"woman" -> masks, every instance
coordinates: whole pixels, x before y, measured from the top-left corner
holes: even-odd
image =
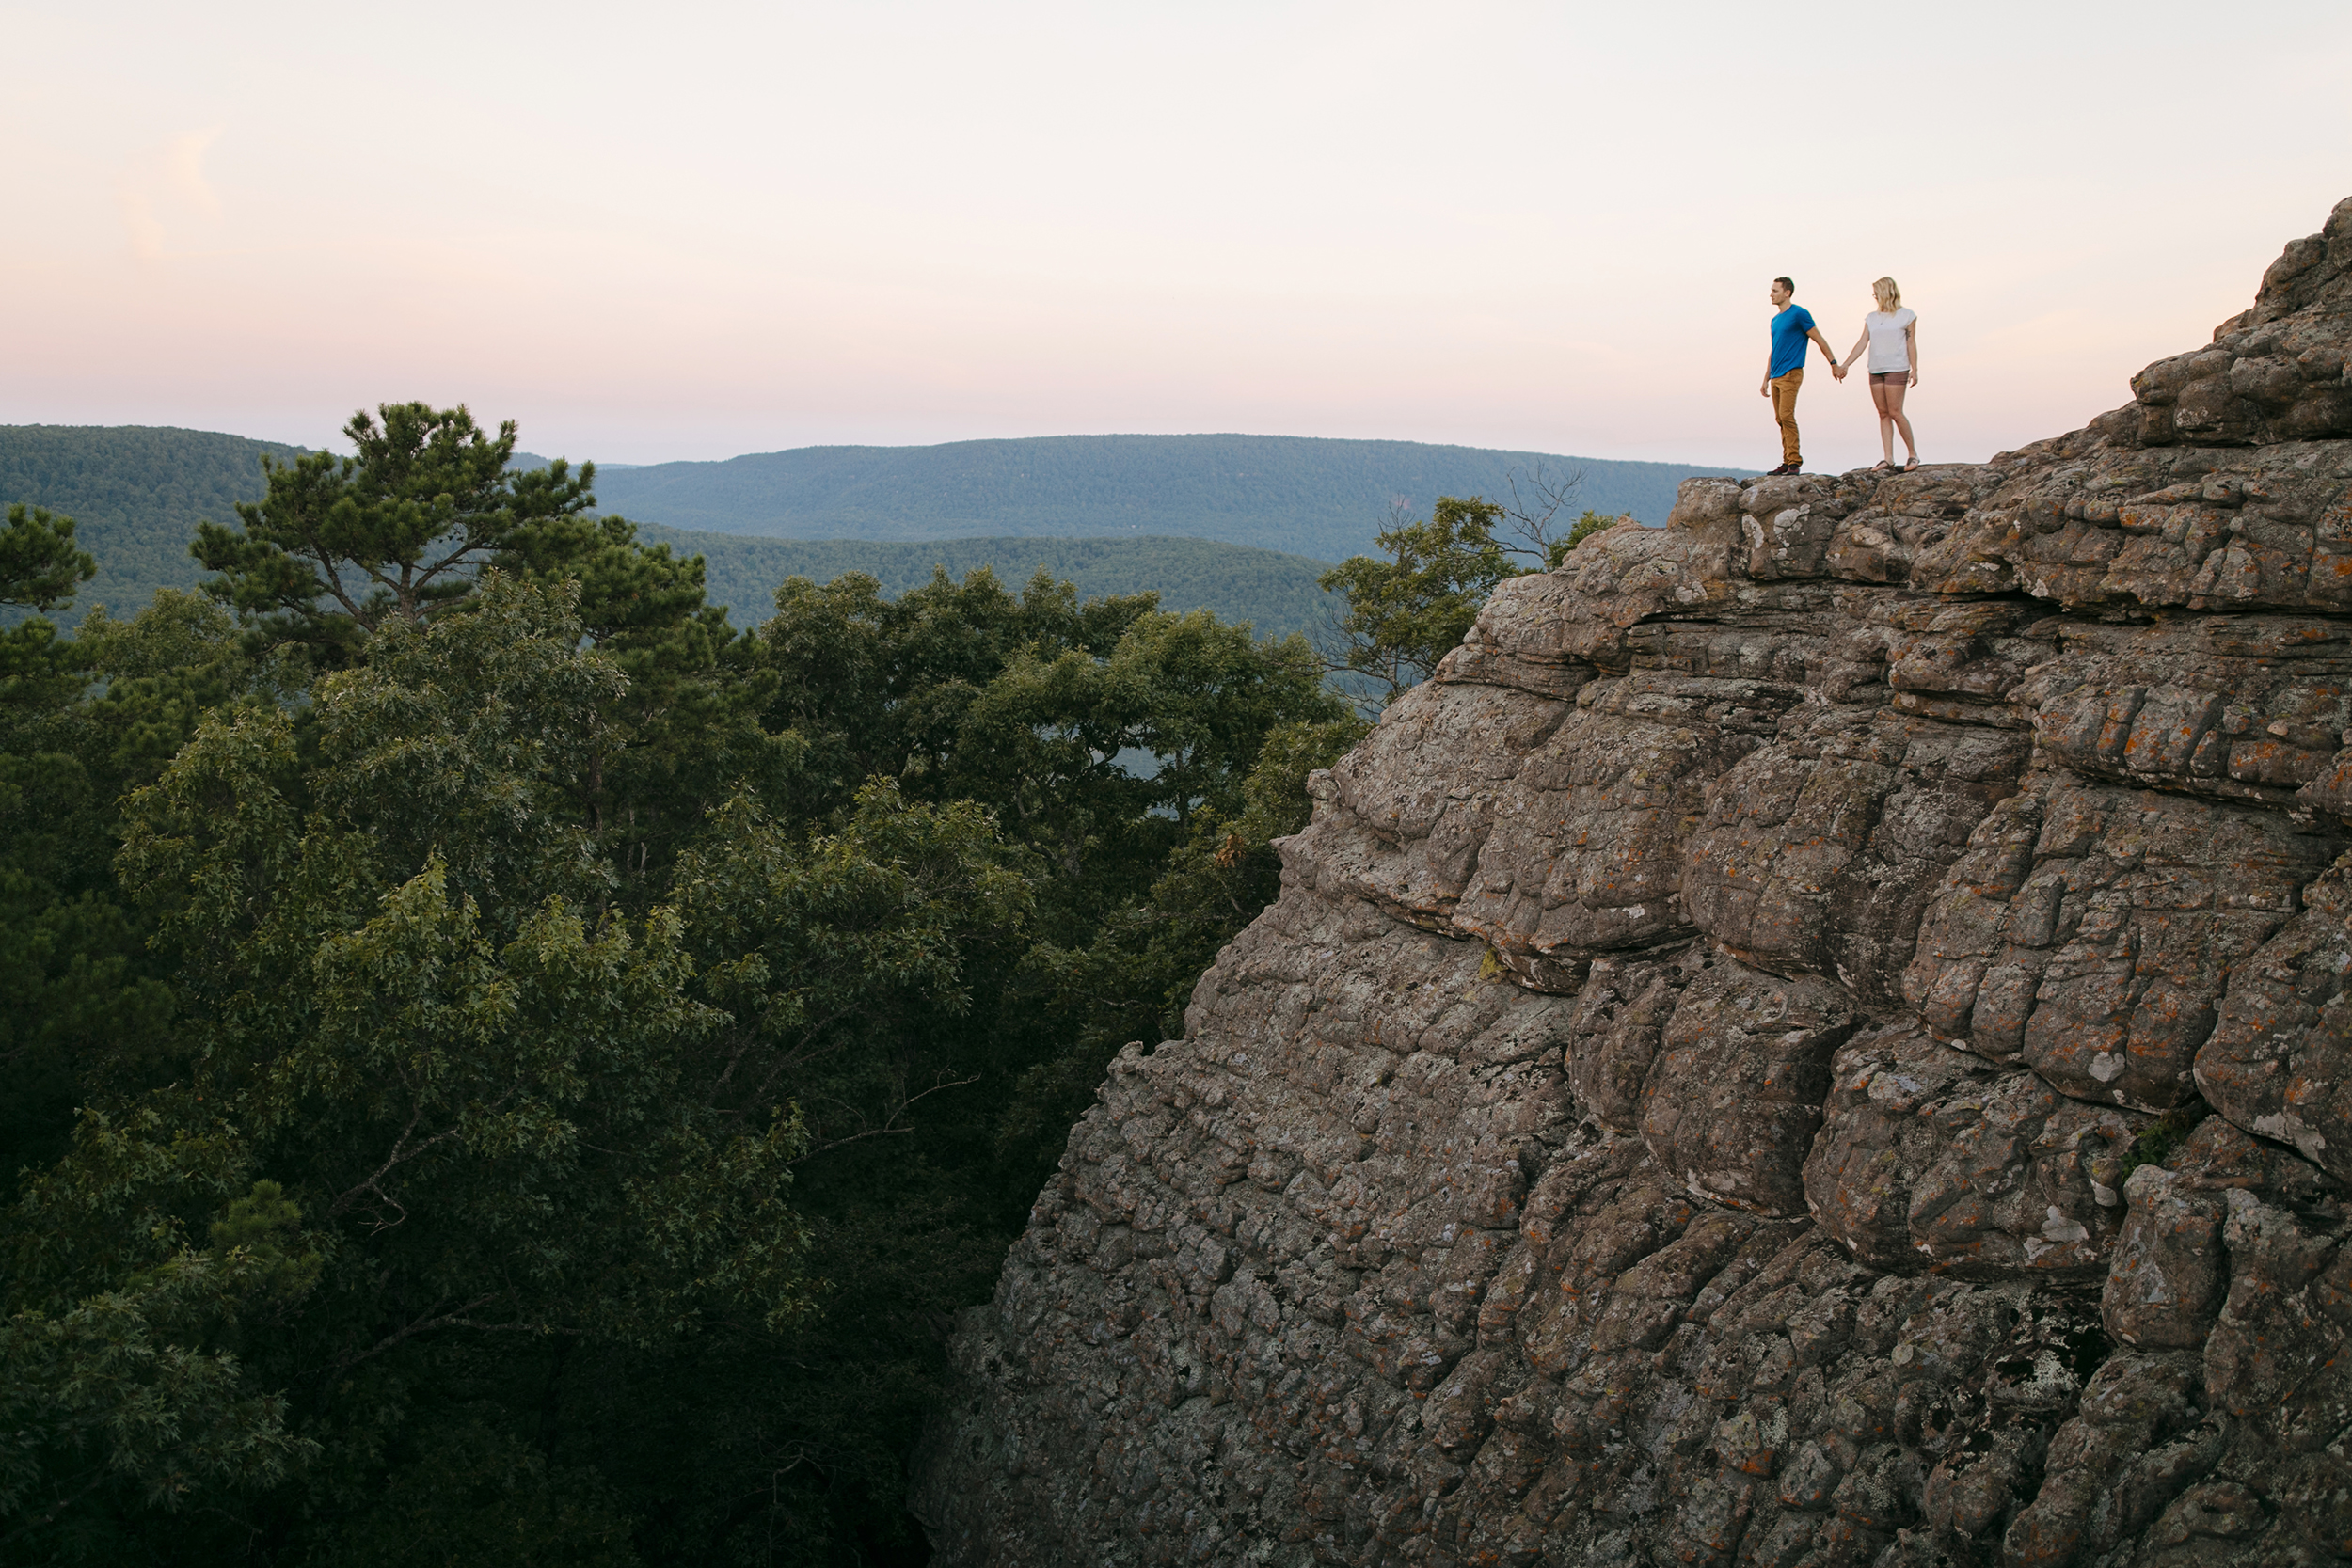
[[[1899,286],[1891,277],[1883,277],[1872,285],[1878,309],[1866,316],[1863,333],[1843,361],[1835,366],[1839,379],[1867,345],[1870,390],[1878,412],[1883,458],[1872,471],[1893,470],[1893,433],[1899,430],[1909,456],[1901,471],[1911,471],[1920,466],[1913,431],[1903,408],[1907,388],[1917,383],[1916,313],[1902,306]]]

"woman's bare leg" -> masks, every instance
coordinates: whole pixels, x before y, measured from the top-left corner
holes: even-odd
[[[1870,393],[1879,417],[1878,422],[1883,459],[1890,467],[1893,463],[1893,431],[1888,396],[1890,386],[1874,377],[1870,381]]]
[[[1890,420],[1900,434],[1912,463],[1917,463],[1918,455],[1912,427],[1903,409],[1907,384],[1906,378],[1890,378],[1880,388],[1874,388],[1874,392],[1881,391],[1884,393],[1882,422],[1883,443],[1886,445],[1889,460],[1892,456],[1892,446],[1883,434]]]

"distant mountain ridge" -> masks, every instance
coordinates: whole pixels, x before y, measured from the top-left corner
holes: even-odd
[[[1207,608],[1230,622],[1248,621],[1265,637],[1319,626],[1327,597],[1313,581],[1327,562],[1209,540],[1149,536],[963,538],[918,542],[792,541],[673,530],[647,522],[642,536],[683,555],[703,554],[709,600],[727,606],[737,626],[754,626],[772,612],[773,589],[790,575],[827,582],[848,571],[869,572],[893,597],[944,566],[958,578],[985,564],[1017,591],[1041,567],[1089,596],[1155,590],[1170,611]],[[55,620],[71,626],[94,604],[121,618],[135,614],[164,587],[193,589],[205,575],[187,550],[199,520],[235,522],[234,505],[263,494],[262,457],[287,461],[306,450],[298,446],[173,426],[0,426],[0,506],[23,500],[77,519],[77,541],[98,561],[98,575]],[[521,466],[538,466],[546,460],[517,453]]]
[[[1699,469],[1411,443],[1223,436],[1049,437],[915,448],[814,448],[713,462],[598,468],[596,488],[602,507],[644,524],[645,536],[706,557],[709,594],[747,626],[770,614],[774,585],[792,574],[826,581],[849,569],[871,572],[892,594],[927,578],[935,563],[959,576],[986,563],[1017,587],[1040,565],[1090,595],[1157,589],[1169,610],[1207,608],[1273,636],[1320,624],[1326,597],[1311,580],[1327,562],[1371,549],[1393,502],[1422,513],[1438,494],[1505,494],[1510,478],[1586,476],[1571,505],[1661,522],[1678,481]],[[186,550],[199,519],[234,523],[234,503],[262,495],[262,458],[292,459],[301,446],[178,427],[0,425],[0,503],[28,501],[74,517],[100,573],[59,619],[70,626],[94,603],[121,617],[137,612],[162,587],[193,588],[204,575]],[[522,467],[546,460],[517,452]]]
[[[726,459],[599,470],[596,488],[601,506],[637,520],[700,531],[799,539],[922,540],[978,534],[1062,537],[1154,534],[1213,539],[1328,560],[1367,552],[1395,505],[1421,514],[1440,495],[1507,497],[1514,477],[1527,493],[1538,473],[1554,481],[1583,475],[1571,506],[1662,524],[1682,479],[1704,474],[1744,475],[1753,471],[1410,442],[1235,435],[1109,435],[969,441],[920,447],[809,447]]]

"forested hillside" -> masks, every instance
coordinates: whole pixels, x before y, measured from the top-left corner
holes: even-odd
[[[202,573],[187,551],[199,519],[231,520],[235,501],[258,499],[262,491],[262,456],[292,459],[302,448],[230,435],[172,427],[22,425],[0,427],[0,504],[28,502],[77,519],[79,545],[95,556],[99,573],[78,597],[78,609],[100,603],[127,615],[148,605],[159,587],[191,587]]]
[[[795,575],[824,584],[852,570],[874,576],[890,597],[929,581],[937,567],[960,579],[982,565],[1016,588],[1040,570],[1073,585],[1083,598],[1156,591],[1163,610],[1179,612],[1206,608],[1225,622],[1251,624],[1262,637],[1320,630],[1330,598],[1315,581],[1332,563],[1242,546],[1190,538],[965,538],[916,543],[846,540],[787,541],[680,531],[645,524],[640,533],[647,543],[666,543],[679,555],[702,554],[707,562],[706,594],[711,603],[727,607],[738,624],[750,625],[771,613],[775,586]],[[607,471],[598,468],[597,487],[605,488]]]
[[[1326,598],[1313,580],[1329,563],[1237,545],[1178,537],[1068,538],[1025,536],[905,542],[779,540],[649,527],[646,537],[707,558],[708,596],[747,626],[771,613],[775,588],[788,576],[806,576],[822,584],[850,570],[873,575],[892,596],[927,580],[937,564],[960,578],[982,564],[1017,586],[1041,567],[1089,597],[1157,591],[1167,610],[1209,609],[1227,621],[1250,623],[1270,636],[1320,626]],[[290,461],[302,448],[222,434],[164,427],[0,426],[0,504],[24,501],[77,520],[76,543],[95,556],[99,574],[56,621],[71,627],[91,605],[104,605],[120,619],[147,607],[159,588],[193,588],[205,574],[187,549],[199,520],[234,521],[234,502],[258,500],[263,489],[262,456]],[[601,493],[628,470],[599,469],[596,487]],[[543,467],[547,460],[517,452],[518,465]]]
[[[1569,513],[1589,509],[1662,525],[1682,478],[1733,470],[1406,442],[1205,434],[1201,436],[1078,436],[898,448],[818,447],[743,456],[721,462],[663,464],[599,472],[598,502],[637,521],[691,530],[803,539],[939,539],[969,535],[1173,535],[1216,539],[1335,562],[1367,550],[1395,507],[1424,513],[1440,496],[1506,498],[1515,474],[1522,487],[1583,476]]]
[[[1684,468],[1411,443],[1241,436],[1108,436],[961,443],[936,448],[809,448],[718,463],[598,468],[594,487],[599,510],[647,525],[644,537],[707,559],[708,598],[746,623],[768,614],[777,584],[797,574],[823,583],[850,570],[872,574],[891,595],[928,580],[937,564],[959,578],[982,564],[1015,585],[1041,568],[1089,596],[1156,592],[1170,611],[1204,608],[1273,635],[1322,626],[1328,598],[1313,582],[1329,562],[1370,550],[1399,505],[1424,512],[1439,495],[1507,496],[1514,475],[1525,490],[1583,475],[1568,507],[1661,521]],[[150,604],[159,588],[193,588],[205,574],[186,550],[199,521],[233,522],[235,503],[262,497],[263,455],[289,461],[304,449],[236,436],[171,427],[0,426],[0,503],[28,502],[77,520],[76,543],[96,557],[98,576],[55,621],[69,628],[94,604],[124,618]],[[518,467],[543,467],[547,460],[517,452]]]

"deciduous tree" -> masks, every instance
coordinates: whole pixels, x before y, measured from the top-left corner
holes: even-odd
[[[1385,557],[1355,556],[1321,575],[1320,586],[1344,597],[1322,649],[1327,667],[1376,708],[1429,677],[1444,656],[1462,641],[1497,581],[1527,571],[1495,537],[1494,529],[1506,515],[1503,506],[1474,498],[1467,500],[1448,497],[1438,499],[1426,521],[1401,519],[1377,536]]]

